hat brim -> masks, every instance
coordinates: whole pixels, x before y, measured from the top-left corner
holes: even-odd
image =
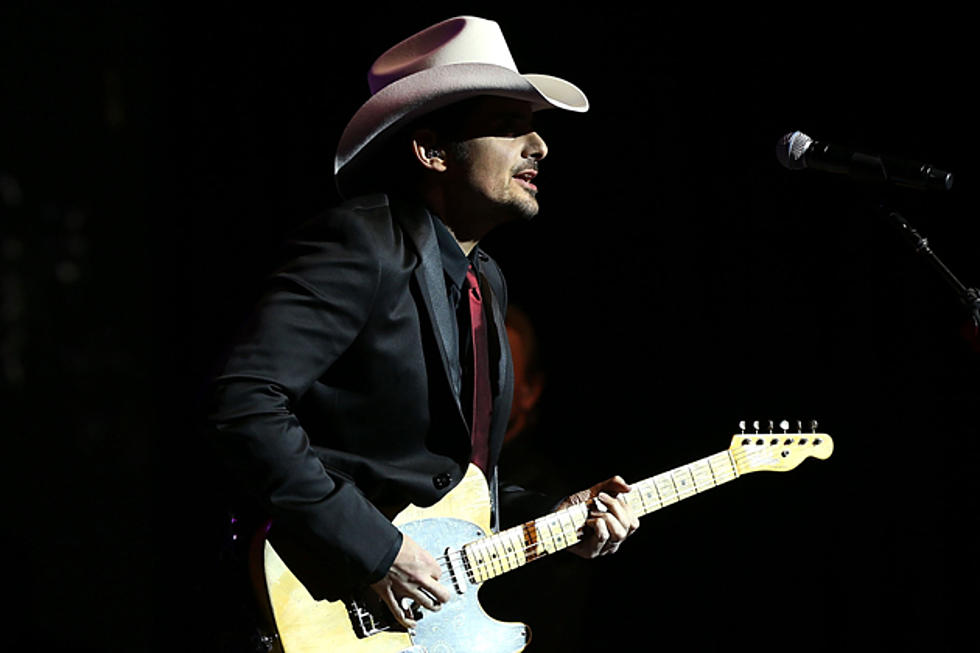
[[[582,91],[567,81],[547,75],[521,74],[502,66],[483,63],[462,63],[431,68],[400,79],[379,90],[366,101],[354,115],[341,136],[335,159],[335,175],[338,189],[344,196],[350,177],[383,146],[387,139],[408,123],[430,112],[468,98],[485,94],[529,101],[533,110],[556,108],[583,113],[589,109],[588,100]]]

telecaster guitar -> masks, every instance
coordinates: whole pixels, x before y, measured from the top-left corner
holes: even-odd
[[[499,622],[485,615],[477,599],[478,588],[486,581],[579,542],[590,508],[588,504],[577,505],[495,534],[490,534],[490,503],[487,483],[479,469],[472,465],[463,481],[438,503],[425,509],[409,505],[392,522],[437,558],[442,568],[442,582],[455,596],[437,612],[421,611],[416,615],[418,626],[414,632],[405,632],[370,589],[343,601],[315,601],[266,540],[264,544],[264,574],[270,611],[278,633],[278,643],[286,653],[470,653],[477,651],[508,653],[523,650],[530,640],[530,630],[524,624]],[[729,449],[633,484],[624,498],[636,514],[643,516],[754,471],[790,471],[808,457],[827,459],[833,451],[833,440],[826,434],[780,433],[734,435]]]

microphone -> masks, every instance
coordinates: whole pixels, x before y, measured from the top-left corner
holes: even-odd
[[[865,182],[884,182],[919,190],[951,190],[954,175],[928,164],[857,152],[844,147],[815,140],[799,131],[794,131],[781,137],[777,144],[777,158],[783,166],[791,170],[814,169],[837,174],[844,174],[855,180]]]

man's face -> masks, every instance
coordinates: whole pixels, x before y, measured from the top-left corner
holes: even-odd
[[[538,211],[536,178],[538,162],[546,156],[548,150],[544,140],[533,130],[531,106],[528,102],[503,98],[486,97],[477,101],[463,123],[458,143],[453,147],[449,170],[453,182],[459,184],[459,190],[474,211],[490,212],[501,222],[518,217],[530,220]]]

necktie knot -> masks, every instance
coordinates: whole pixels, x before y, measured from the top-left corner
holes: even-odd
[[[479,283],[475,272],[472,266],[467,269],[466,282],[472,300],[478,301],[482,301]]]

